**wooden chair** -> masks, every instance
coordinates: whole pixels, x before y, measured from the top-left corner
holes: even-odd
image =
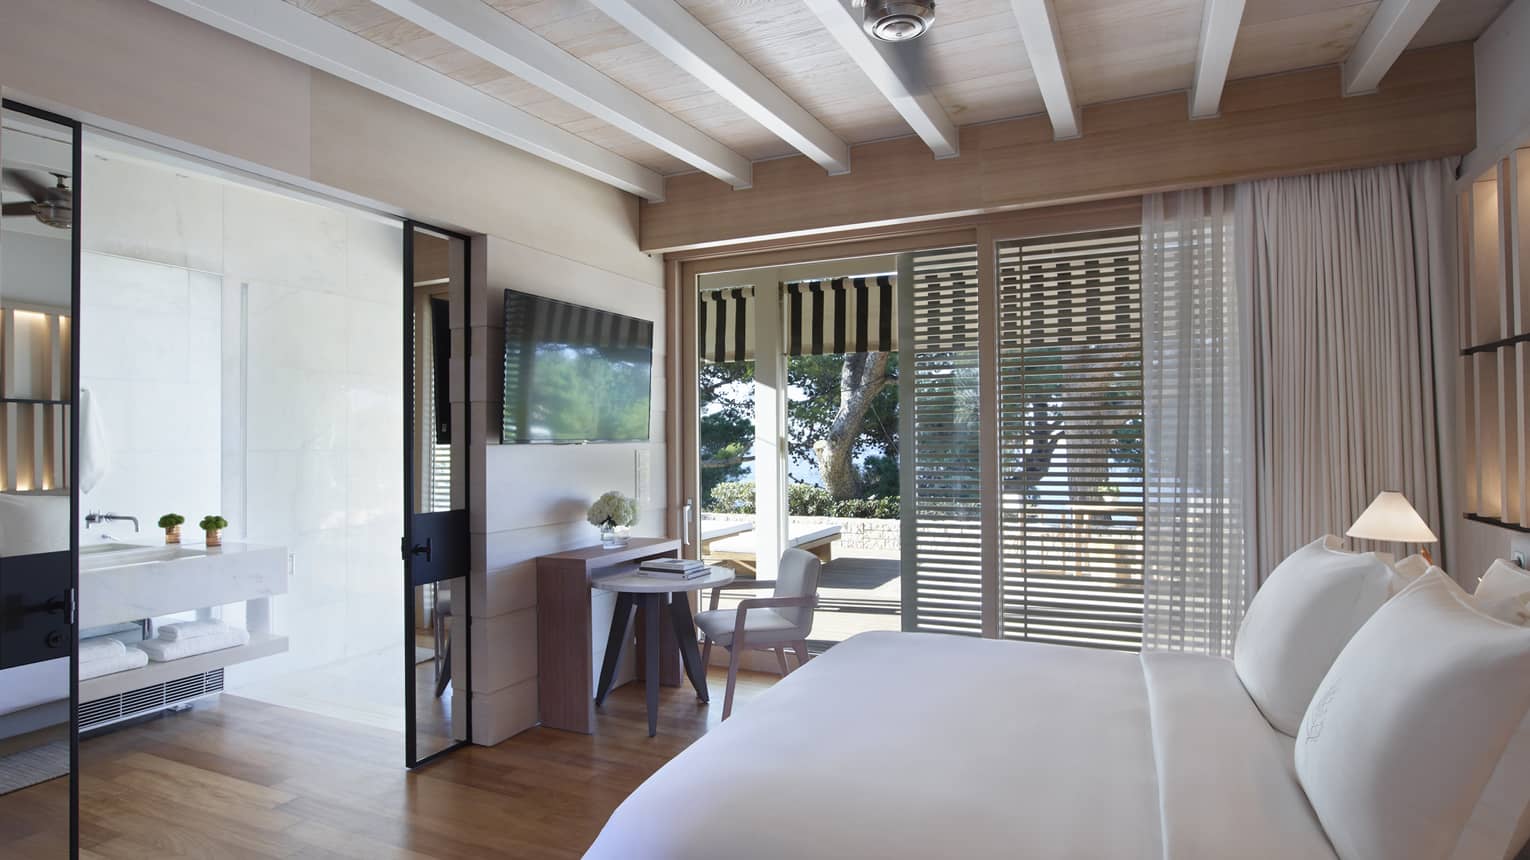
[[[782,555],[776,581],[739,581],[713,589],[708,610],[697,614],[694,621],[705,637],[701,665],[707,666],[713,641],[729,650],[730,658],[723,713],[724,721],[730,716],[741,652],[752,649],[775,651],[783,675],[790,673],[785,653],[787,645],[795,651],[799,667],[809,660],[807,641],[811,630],[821,568],[821,561],[814,554],[798,549],[789,549]],[[773,587],[772,597],[743,599],[735,609],[718,610],[720,592],[725,588],[761,589]]]

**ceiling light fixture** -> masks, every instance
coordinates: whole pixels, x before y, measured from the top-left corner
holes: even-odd
[[[924,34],[933,23],[935,11],[935,0],[856,0],[855,5],[864,6],[863,28],[868,34],[879,40],[889,42],[900,42],[912,40]]]

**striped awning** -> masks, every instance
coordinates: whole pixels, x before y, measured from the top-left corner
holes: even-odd
[[[721,289],[705,290],[699,294],[698,311],[699,353],[704,361],[717,363],[754,360],[753,308],[754,304],[754,287],[731,287]]]
[[[786,283],[786,304],[783,318],[788,356],[864,352],[889,352],[897,350],[896,296],[893,275]],[[745,361],[754,359],[754,289],[747,286],[702,291],[698,305],[698,327],[701,359],[711,362]]]

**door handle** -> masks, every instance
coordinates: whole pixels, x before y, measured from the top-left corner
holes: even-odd
[[[428,537],[423,545],[418,544],[413,546],[410,551],[410,554],[415,557],[423,557],[428,563],[431,559],[432,549],[432,541]]]

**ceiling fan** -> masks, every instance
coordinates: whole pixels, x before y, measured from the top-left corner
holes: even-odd
[[[67,185],[68,174],[52,172],[57,184],[50,186],[38,180],[35,175],[22,170],[8,169],[3,172],[4,183],[19,190],[28,196],[30,200],[4,203],[0,210],[4,217],[31,217],[48,226],[59,229],[70,229],[73,219],[73,191]]]

